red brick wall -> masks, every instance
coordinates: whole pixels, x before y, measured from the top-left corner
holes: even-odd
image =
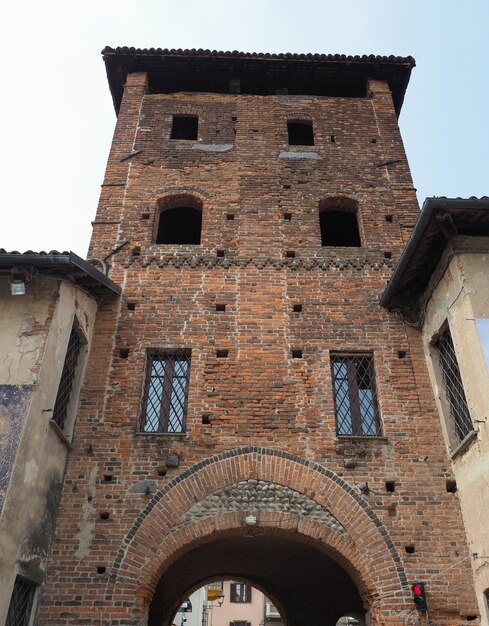
[[[202,470],[201,483],[191,476],[172,491],[170,511],[154,506],[140,529],[140,513],[180,475],[209,457],[247,446],[262,446],[317,463],[350,485],[329,502],[340,522],[348,521],[350,508],[363,500],[371,514],[356,520],[348,539],[358,548],[381,527],[381,536],[390,538],[394,552],[372,538],[371,570],[364,565],[365,587],[392,589],[403,582],[393,567],[392,554],[398,554],[406,580],[428,580],[432,624],[447,626],[465,623],[460,616],[477,613],[472,587],[467,551],[457,497],[445,490],[449,468],[417,330],[408,329],[377,303],[416,218],[418,207],[387,85],[372,80],[369,99],[195,94],[145,95],[145,75],[129,76],[94,227],[91,255],[99,258],[126,241],[131,242],[112,258],[111,277],[125,288],[120,304],[100,310],[64,491],[56,543],[41,612],[40,624],[138,624],[170,549],[161,539],[188,504],[226,483],[228,470],[217,455],[212,475]],[[170,347],[191,349],[192,358],[186,435],[140,435],[135,432],[140,414],[147,349]],[[329,351],[367,351],[373,353],[384,438],[346,439],[336,438]],[[158,199],[177,193],[193,193],[204,202],[201,246],[160,246],[153,243]],[[321,248],[317,203],[323,198],[340,195],[356,200],[363,247],[347,249]],[[317,145],[306,148],[320,159],[279,159],[279,153],[287,149],[286,119],[312,118]],[[228,152],[214,153],[194,149],[192,142],[168,141],[173,112],[199,114],[199,140],[204,144],[235,144]],[[409,623],[410,593],[405,590],[377,610],[378,624]],[[267,463],[244,463],[232,480],[270,474]],[[131,486],[143,479],[155,481],[156,494],[130,493]],[[295,489],[311,491],[310,479],[299,472],[286,478]],[[371,494],[359,496],[359,482],[369,482]],[[303,359],[291,359],[291,348],[303,349]],[[97,518],[102,509],[112,512],[106,524]],[[396,480],[395,493],[386,492],[386,480]],[[228,358],[216,359],[216,349],[229,349]],[[178,455],[179,468],[168,463],[169,455]],[[316,476],[319,495],[328,484]],[[119,358],[119,348],[129,348],[129,358]],[[355,459],[357,467],[345,469],[345,459]],[[215,312],[215,303],[226,303],[226,312]],[[103,483],[103,474],[115,474],[113,483]],[[416,546],[414,555],[404,552],[408,543]],[[279,467],[270,479],[284,480]],[[302,313],[291,312],[295,303],[302,303]],[[211,425],[202,424],[202,414],[210,415]],[[95,573],[100,564],[107,568],[105,575]],[[113,565],[124,554],[121,570]],[[128,310],[127,301],[137,303],[134,311]],[[286,251],[295,251],[295,258],[285,258]],[[342,557],[354,559],[345,547]]]

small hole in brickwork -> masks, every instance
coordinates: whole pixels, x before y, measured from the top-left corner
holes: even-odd
[[[166,466],[161,466],[157,468],[157,475],[161,477],[166,475],[167,474],[167,470]]]
[[[385,216],[386,222],[391,223],[393,222],[393,215],[391,214],[389,214]]]
[[[202,417],[202,424],[208,425],[211,424],[211,418],[210,414],[203,414]]]
[[[390,251],[384,251],[384,258],[389,259],[393,258],[392,257],[392,252]]]
[[[386,481],[385,484],[386,491],[391,493],[395,491],[395,481]]]
[[[282,186],[284,187],[283,188],[287,190],[291,188],[291,185],[290,184],[286,184]]]
[[[110,512],[106,511],[104,511],[99,513],[99,518],[102,520],[108,520],[110,516]]]
[[[293,307],[293,312],[298,312],[296,313],[302,312],[303,306],[302,304],[294,304]]]
[[[477,615],[467,615],[466,618],[467,621],[473,621],[477,620],[479,616]]]
[[[107,483],[110,483],[115,482],[115,476],[111,474],[105,474],[103,478],[103,481]]]
[[[237,121],[237,117],[236,116],[232,116],[232,118],[231,118],[233,122],[236,122]]]
[[[291,250],[285,252],[287,253],[285,254],[286,258],[295,258],[295,251],[289,251]]]
[[[407,352],[402,350],[398,351],[398,357],[401,359],[405,359],[407,355]]]
[[[377,144],[377,139],[375,138],[371,140],[371,143],[375,144],[376,142]]]
[[[301,349],[292,349],[291,352],[292,358],[297,358],[299,359],[303,357],[303,350]]]
[[[286,221],[291,221],[292,217],[292,214],[290,213],[284,213],[283,215],[283,219]]]
[[[331,143],[335,143],[336,139],[335,140],[335,135],[331,135],[330,137]]]
[[[127,348],[121,348],[119,351],[119,357],[123,359],[127,359],[129,355],[129,349]]]
[[[216,254],[218,258],[219,257],[224,257],[225,255],[225,254],[224,250],[217,250]]]
[[[148,213],[142,213],[141,218],[143,220],[148,220],[150,218],[150,214]]]
[[[97,566],[96,568],[97,574],[104,574],[106,571],[106,567],[104,566]]]
[[[414,554],[416,550],[415,546],[411,544],[405,546],[405,552],[408,554]]]
[[[141,248],[139,246],[132,248],[132,255],[135,256],[140,256],[141,252]]]
[[[457,490],[457,485],[456,480],[452,479],[447,479],[446,484],[446,488],[447,492],[451,493],[455,493]]]
[[[226,213],[226,218],[229,222],[230,221],[234,220],[235,216],[233,215],[235,214],[229,213],[227,215]]]
[[[218,303],[217,305],[216,303],[216,311],[221,312],[225,312],[226,308],[226,304],[222,303]]]
[[[227,358],[229,353],[229,350],[225,349],[220,349],[216,350],[216,357],[219,358]]]
[[[128,302],[127,305],[127,309],[130,310],[134,311],[136,308],[136,303],[134,302]]]

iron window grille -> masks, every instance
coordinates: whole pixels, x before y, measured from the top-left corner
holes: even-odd
[[[141,432],[152,433],[185,433],[190,366],[190,353],[186,351],[169,353],[153,352],[148,353],[146,376],[146,382],[143,405],[143,412],[140,427]]]
[[[235,603],[251,603],[251,585],[244,583],[231,583],[230,588],[230,602]]]
[[[28,626],[30,621],[35,594],[37,586],[36,584],[18,576],[15,581],[5,625],[6,626]]]
[[[331,362],[337,433],[337,435],[363,436],[379,436],[381,432],[374,373],[373,360],[372,355],[332,355]]]
[[[450,415],[453,421],[454,431],[456,437],[459,442],[463,440],[473,429],[473,425],[471,420],[458,364],[451,334],[448,327],[439,338],[435,345],[439,356],[439,361],[446,397],[448,403]]]
[[[62,431],[64,430],[67,418],[73,386],[79,358],[81,341],[74,323],[69,338],[68,346],[66,354],[53,412],[52,418]]]

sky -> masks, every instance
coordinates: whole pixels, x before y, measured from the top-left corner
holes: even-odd
[[[64,0],[28,0],[5,4],[0,17],[0,40],[3,48],[1,108],[2,134],[0,202],[1,212],[0,247],[9,250],[72,250],[84,258],[87,249],[108,153],[116,119],[100,53],[105,46],[184,48],[270,52],[412,55],[416,61],[399,121],[420,205],[427,196],[467,197],[489,195],[489,126],[487,116],[489,105],[489,47],[488,42],[489,0],[199,0],[86,0],[77,3]]]

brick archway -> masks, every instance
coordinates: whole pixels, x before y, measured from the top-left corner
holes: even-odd
[[[148,607],[155,589],[164,571],[195,544],[219,535],[231,535],[238,529],[243,529],[243,511],[227,511],[192,524],[177,527],[179,522],[192,507],[220,490],[244,481],[264,481],[287,488],[304,496],[331,514],[345,531],[340,532],[315,520],[264,509],[260,514],[259,528],[271,532],[293,532],[305,540],[314,542],[343,566],[357,585],[365,603],[370,607],[372,624],[376,623],[374,613],[393,616],[391,623],[383,618],[382,624],[399,623],[399,609],[408,599],[408,583],[401,559],[380,519],[357,491],[339,476],[319,464],[283,451],[261,447],[246,447],[218,454],[194,465],[171,481],[166,487],[156,494],[138,516],[123,542],[113,564],[109,585],[113,598],[133,596],[138,598],[132,617],[139,616],[141,625],[145,623]],[[382,597],[377,593],[382,588]]]

